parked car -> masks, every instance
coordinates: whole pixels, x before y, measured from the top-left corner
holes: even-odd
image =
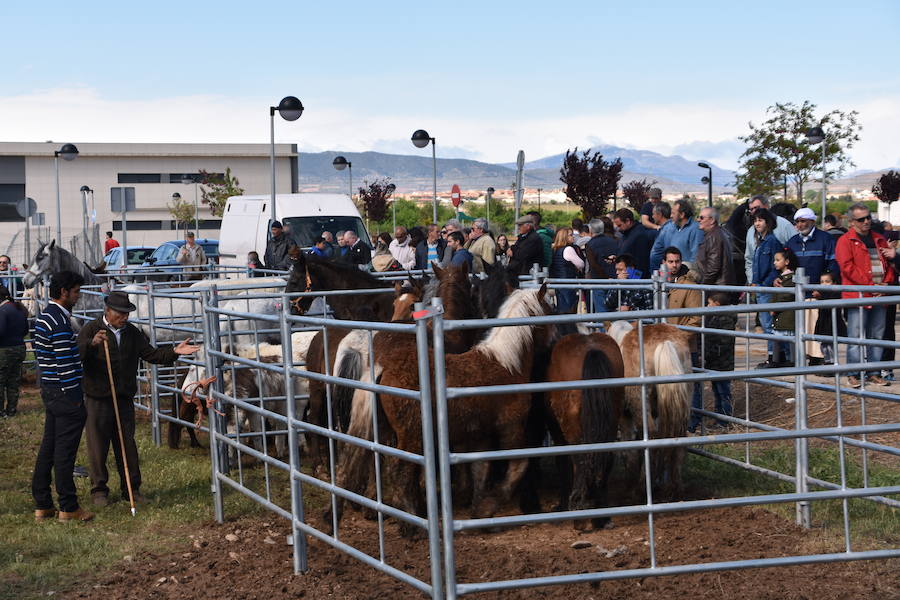
[[[182,269],[177,262],[178,251],[185,244],[185,240],[176,240],[163,243],[152,252],[146,259],[139,270],[143,280],[166,281],[179,278]],[[218,240],[206,239],[197,239],[196,243],[202,247],[208,259],[217,264],[219,260]]]
[[[129,246],[127,254],[128,256],[127,267],[124,263],[125,253],[123,248],[120,246],[111,249],[103,258],[106,273],[117,275],[121,278],[122,275],[130,275],[137,271],[152,253],[155,249],[154,247],[136,246]]]

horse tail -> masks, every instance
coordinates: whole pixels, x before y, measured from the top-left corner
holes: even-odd
[[[687,428],[690,410],[690,403],[691,383],[686,383],[657,384],[657,406],[658,416],[655,437],[667,438],[674,437],[683,437]],[[678,348],[672,341],[667,340],[657,345],[654,354],[655,375],[662,376],[683,375],[691,372],[686,367]]]
[[[357,348],[345,347],[337,355],[334,370],[336,376],[346,379],[359,380],[363,372],[363,361],[361,353]],[[356,389],[351,387],[336,385],[334,389],[333,402],[333,410],[335,411],[336,423],[340,431],[347,431],[350,425],[353,400]]]

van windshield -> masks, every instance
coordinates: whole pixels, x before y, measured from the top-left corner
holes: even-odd
[[[285,233],[294,239],[298,246],[309,247],[313,245],[314,240],[321,236],[323,232],[328,231],[336,238],[336,233],[348,230],[353,230],[361,240],[371,247],[370,239],[360,218],[351,216],[326,216],[287,217],[282,219],[285,229]]]

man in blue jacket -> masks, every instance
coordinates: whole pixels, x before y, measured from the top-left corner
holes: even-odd
[[[657,236],[651,251],[649,262],[650,269],[655,270],[659,268],[664,258],[665,249],[671,246],[680,249],[683,262],[693,263],[697,251],[704,238],[704,233],[693,218],[693,208],[689,201],[680,199],[673,204],[671,212],[671,220],[662,228]]]
[[[634,220],[634,212],[629,209],[624,208],[616,211],[613,220],[614,225],[623,236],[620,254],[628,254],[634,257],[636,268],[640,271],[643,278],[650,278],[649,257],[654,241],[653,232]]]

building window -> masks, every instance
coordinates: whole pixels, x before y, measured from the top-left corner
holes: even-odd
[[[25,197],[25,184],[0,184],[0,222],[19,222],[24,223],[24,219],[19,215],[16,209],[17,202]]]
[[[118,184],[151,183],[161,183],[161,174],[157,173],[118,173]]]
[[[186,175],[198,183],[202,183],[200,173],[179,174],[171,173],[168,176],[168,182],[173,184],[178,183],[183,183],[182,179]],[[208,176],[211,179],[220,178],[224,179],[224,173],[209,173]]]
[[[127,227],[129,231],[163,231],[163,220],[137,221],[131,221],[130,219],[127,223]],[[122,231],[122,220],[112,221],[112,227],[113,231]]]

